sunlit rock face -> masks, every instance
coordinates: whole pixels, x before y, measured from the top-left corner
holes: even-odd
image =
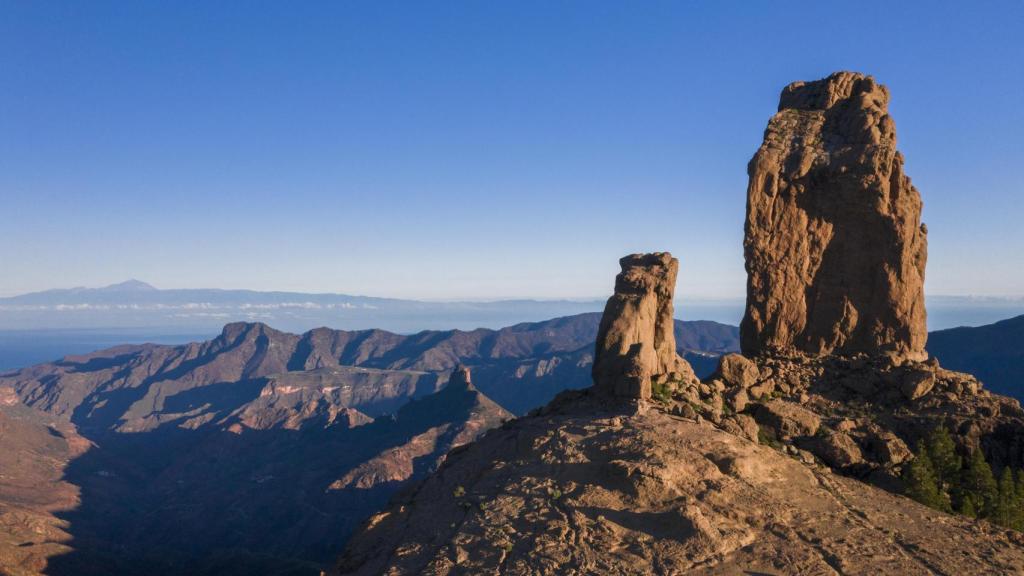
[[[696,380],[690,365],[677,354],[674,332],[674,319],[673,297],[679,261],[666,252],[630,255],[620,259],[621,271],[616,278],[614,295],[607,302],[598,333],[593,371],[594,386],[599,393],[617,397],[644,399],[651,398],[652,384],[675,385]]]
[[[895,125],[887,110],[890,92],[870,76],[841,71],[820,81],[792,83],[783,90],[778,111],[769,122],[762,144],[748,165],[749,183],[744,245],[748,279],[746,312],[741,326],[742,352],[748,356],[766,353],[841,354],[863,353],[925,360],[926,318],[923,289],[927,250],[927,230],[920,220],[922,205],[920,195],[903,171],[903,158],[896,148]]]

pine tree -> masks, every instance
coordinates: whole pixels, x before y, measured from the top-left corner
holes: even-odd
[[[996,481],[989,465],[985,460],[981,448],[971,451],[968,468],[964,470],[962,482],[960,486],[962,497],[969,497],[975,507],[979,517],[988,518],[994,514],[998,492],[998,487]]]
[[[992,521],[1000,525],[1013,528],[1016,514],[1015,510],[1017,502],[1016,487],[1013,480],[1012,472],[1008,466],[1003,469],[998,483],[997,494],[991,517]]]
[[[1016,473],[1015,494],[1016,497],[1014,505],[1013,526],[1016,530],[1024,531],[1024,470],[1018,469]]]
[[[977,513],[970,496],[965,495],[962,499],[958,510],[959,514],[969,517],[973,518],[977,518]]]
[[[956,452],[954,441],[944,426],[937,426],[929,435],[927,443],[928,453],[931,460],[940,490],[949,492],[959,483],[962,465],[962,460]]]
[[[911,498],[930,507],[945,511],[950,511],[949,499],[939,488],[933,465],[924,442],[918,443],[915,457],[905,469],[904,477],[905,493]]]

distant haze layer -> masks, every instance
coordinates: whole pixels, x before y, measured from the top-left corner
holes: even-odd
[[[106,287],[53,290],[0,299],[0,370],[7,370],[121,344],[146,342],[176,344],[207,339],[219,333],[224,324],[237,321],[260,321],[282,330],[301,332],[320,326],[350,330],[375,328],[406,334],[429,330],[496,328],[603,310],[604,300],[511,300],[488,302],[431,302],[330,294],[201,289],[161,290],[137,280]],[[938,330],[960,326],[981,326],[1024,313],[1024,299],[937,297],[928,298],[929,330]],[[682,320],[709,320],[736,326],[743,314],[743,299],[690,299],[678,298],[675,315]]]

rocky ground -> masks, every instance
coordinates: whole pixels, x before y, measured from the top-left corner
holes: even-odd
[[[639,410],[612,406],[585,393],[567,393],[549,407],[490,432],[475,443],[451,454],[439,472],[403,494],[385,511],[370,518],[338,564],[337,574],[765,574],[1003,574],[1024,572],[1024,539],[1018,534],[984,523],[947,515],[841,475],[805,452],[790,453],[723,430],[705,418],[674,415],[663,405],[638,402]]]
[[[1017,400],[987,392],[974,376],[942,369],[937,362],[893,361],[887,358],[849,357],[762,357],[751,361],[735,353],[723,357],[718,373],[697,387],[681,387],[667,403],[678,414],[698,414],[729,430],[750,429],[750,418],[760,425],[762,440],[777,442],[789,449],[807,450],[840,471],[891,489],[897,489],[901,466],[912,456],[909,449],[936,427],[945,427],[965,452],[981,446],[991,464],[1020,468],[1024,462],[1024,411]]]

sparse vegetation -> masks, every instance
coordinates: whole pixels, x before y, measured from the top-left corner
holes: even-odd
[[[664,403],[671,401],[671,389],[669,383],[652,382],[652,398],[657,401]]]

